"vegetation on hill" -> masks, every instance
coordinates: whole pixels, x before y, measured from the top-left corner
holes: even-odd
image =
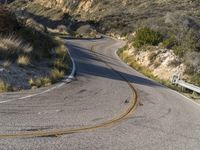
[[[7,7],[1,5],[0,8],[0,92],[7,91],[13,91],[25,89],[33,87],[37,87],[46,86],[55,82],[59,79],[64,77],[69,68],[69,59],[66,48],[61,40],[49,35],[46,27],[33,19],[29,18],[24,18],[16,17],[12,10]]]
[[[121,36],[125,36],[129,41],[129,43],[133,43],[134,46],[139,47],[145,45],[154,45],[171,50],[179,57],[180,61],[186,65],[185,74],[190,77],[188,81],[197,85],[199,85],[200,62],[200,15],[200,5],[199,0],[185,0],[181,1],[175,0],[166,0],[168,1],[160,0],[110,0],[102,1],[96,0],[92,1],[88,0],[84,2],[79,0],[75,2],[69,0],[65,2],[66,6],[68,9],[69,13],[77,18],[85,20],[90,20],[101,32],[106,33],[113,33],[117,34]]]
[[[0,31],[1,33],[5,33],[12,32],[18,28],[19,28],[19,23],[18,23],[16,18],[12,12],[7,8],[0,5]]]
[[[26,6],[26,10],[43,17],[41,18],[51,18],[51,16],[59,16],[63,12],[68,15],[68,19],[61,17],[62,23],[67,26],[72,22],[71,27],[75,26],[72,21],[86,21],[88,22],[101,32],[107,34],[112,33],[126,37],[129,41],[131,43],[137,47],[148,45],[154,45],[171,50],[179,57],[180,61],[187,66],[185,73],[189,75],[193,79],[189,80],[193,83],[198,84],[200,68],[200,31],[200,5],[199,0],[184,0],[180,2],[179,0],[108,0],[101,1],[99,0],[84,0],[86,1],[79,0],[73,1],[75,0],[35,0],[35,2]],[[45,12],[36,10],[41,9],[41,5],[46,9],[47,14],[40,14],[37,12]],[[17,6],[17,2],[13,5]],[[51,19],[55,24],[55,20]],[[48,16],[48,13],[53,15]],[[31,6],[35,5],[35,7]]]

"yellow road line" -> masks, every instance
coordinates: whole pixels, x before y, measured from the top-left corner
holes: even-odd
[[[129,86],[131,90],[133,95],[132,99],[129,104],[128,108],[122,113],[112,119],[96,125],[87,126],[83,127],[75,128],[68,129],[70,128],[56,129],[46,130],[38,131],[22,132],[11,134],[0,134],[0,139],[13,138],[19,138],[38,137],[42,137],[53,136],[57,136],[67,134],[77,133],[87,131],[103,128],[113,125],[120,122],[131,114],[136,109],[138,102],[138,97],[136,89],[135,89],[131,83],[110,65],[106,62],[99,58],[103,62],[111,69],[121,77]],[[93,46],[91,50],[93,51],[95,46]]]

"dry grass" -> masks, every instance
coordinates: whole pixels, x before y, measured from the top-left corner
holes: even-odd
[[[153,74],[151,70],[147,67],[141,66],[137,61],[134,56],[130,56],[129,58],[125,52],[125,56],[123,52],[123,51],[119,54],[118,54],[122,60],[128,64],[129,65],[136,70],[140,72],[146,76],[168,87],[178,91],[182,91],[181,90],[179,87],[172,85],[169,81],[163,80],[154,75]]]
[[[8,90],[9,87],[4,81],[0,80],[0,93],[3,92],[9,91]]]
[[[48,86],[52,84],[52,81],[50,77],[42,77],[41,80],[43,86]]]
[[[51,85],[51,79],[48,77],[40,77],[39,79],[38,77],[35,81],[36,88],[37,87],[44,87],[50,85]]]
[[[65,74],[68,70],[69,68],[68,63],[69,65],[68,59],[67,50],[63,42],[58,40],[59,46],[55,48],[56,57],[54,61],[53,62],[53,66],[52,64],[53,69],[51,70],[49,74],[43,77],[39,77],[35,79],[31,78],[30,78],[28,82],[31,87],[42,87],[46,86],[51,85],[51,84],[56,82],[63,78]]]
[[[52,68],[51,74],[52,75],[50,75],[53,82],[55,82],[64,77],[64,71],[62,71],[56,68],[54,68],[53,70]]]
[[[27,8],[26,6],[27,11],[34,14],[38,16],[41,16],[45,18],[49,18],[51,20],[55,21],[57,20],[61,20],[62,19],[64,14],[62,10],[55,8],[49,9],[51,8],[46,8],[41,5],[36,3],[32,3],[31,5],[27,5]]]
[[[55,54],[56,54],[53,62],[52,65],[49,65],[52,67],[51,71],[47,75],[40,77],[34,78],[30,78],[28,82],[31,87],[44,87],[52,84],[58,81],[64,77],[65,73],[67,73],[67,72],[69,68],[69,59],[66,46],[65,46],[63,42],[60,38],[56,38],[55,40],[57,41],[58,45],[55,49]]]
[[[57,82],[58,80],[63,78],[65,73],[65,72],[56,68],[54,68],[54,70],[53,68],[48,76],[41,77],[35,78],[37,79],[30,78],[28,82],[31,87],[38,87],[36,88],[48,86],[52,84],[53,83]]]
[[[30,86],[33,87],[38,87],[36,88],[48,86],[52,84],[52,81],[50,77],[44,76],[46,77],[40,77],[36,79],[30,78],[29,81],[28,80]]]
[[[63,59],[54,59],[56,60],[52,63],[54,63],[54,67],[60,70],[67,70],[68,69],[68,65],[63,61],[61,60]]]
[[[30,62],[30,58],[27,56],[19,56],[17,60],[17,64],[21,66],[27,66]]]
[[[30,53],[33,49],[29,44],[25,44],[22,39],[18,38],[17,37],[13,35],[8,35],[10,36],[0,36],[0,59],[15,61],[19,56],[19,55],[23,54],[27,54]]]
[[[31,87],[35,85],[35,82],[33,78],[30,78],[28,81],[28,82]]]
[[[65,45],[61,43],[63,42],[60,41],[60,46],[56,47],[55,51],[58,57],[65,59],[63,58],[65,58],[67,54],[67,50]]]
[[[41,87],[50,85],[56,82],[60,79],[63,78],[65,73],[67,73],[69,66],[68,67],[69,60],[66,47],[65,47],[64,43],[60,41],[54,37],[58,35],[50,35],[47,30],[46,26],[39,23],[33,19],[16,19],[16,17],[9,8],[3,9],[0,5],[0,52],[0,56],[1,66],[5,68],[10,71],[9,76],[13,76],[13,69],[21,67],[26,66],[26,73],[25,77],[27,81],[26,85],[28,84],[32,87]],[[63,12],[55,10],[48,9],[34,5],[38,7],[32,7],[32,11],[36,12],[41,13],[45,16],[50,17],[52,21],[59,20],[63,18]],[[9,82],[9,86],[4,82],[0,80],[0,92],[3,91],[12,90],[12,86],[16,86],[13,81]],[[63,36],[67,34],[67,30],[64,26],[60,26],[60,31],[62,31]],[[32,73],[29,67],[36,66],[38,70],[36,72]],[[42,74],[43,68],[45,70]],[[23,86],[24,88],[23,84],[18,86]],[[4,79],[2,76],[2,80]]]
[[[34,20],[35,19],[30,18],[28,19],[27,19],[25,24],[27,28],[28,26],[29,28],[37,31],[43,33],[45,33],[47,30],[46,26],[43,25]]]
[[[3,62],[3,66],[4,68],[8,68],[12,63],[8,60],[7,60]]]

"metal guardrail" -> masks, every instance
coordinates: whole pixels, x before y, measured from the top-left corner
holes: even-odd
[[[172,84],[178,85],[187,89],[191,90],[200,94],[200,87],[194,85],[186,82],[182,80],[180,80],[180,77],[176,75],[175,74],[172,78]]]

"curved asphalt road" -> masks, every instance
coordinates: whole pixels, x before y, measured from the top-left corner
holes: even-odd
[[[27,132],[66,128],[74,128],[94,125],[111,119],[125,110],[128,106],[132,98],[132,92],[129,86],[119,75],[119,73],[138,89],[140,104],[132,116],[130,116],[119,123],[108,127],[89,131],[58,136],[28,138],[0,139],[0,150],[15,150],[30,149],[39,150],[43,149],[52,150],[63,150],[70,149],[78,150],[82,149],[87,150],[94,150],[98,149],[103,150],[200,150],[200,107],[194,103],[181,96],[173,91],[153,82],[122,63],[115,55],[115,50],[123,45],[123,42],[113,40],[109,38],[104,38],[100,40],[68,40],[66,41],[72,55],[75,60],[77,68],[77,79],[73,82],[47,93],[22,100],[0,103],[0,134],[13,134],[23,132]],[[30,91],[19,93],[0,95],[0,102],[11,99],[41,91],[46,89],[46,88],[35,91]],[[112,66],[118,73],[114,72],[109,66]],[[103,62],[107,62],[108,66]],[[92,53],[91,49],[95,50]]]

